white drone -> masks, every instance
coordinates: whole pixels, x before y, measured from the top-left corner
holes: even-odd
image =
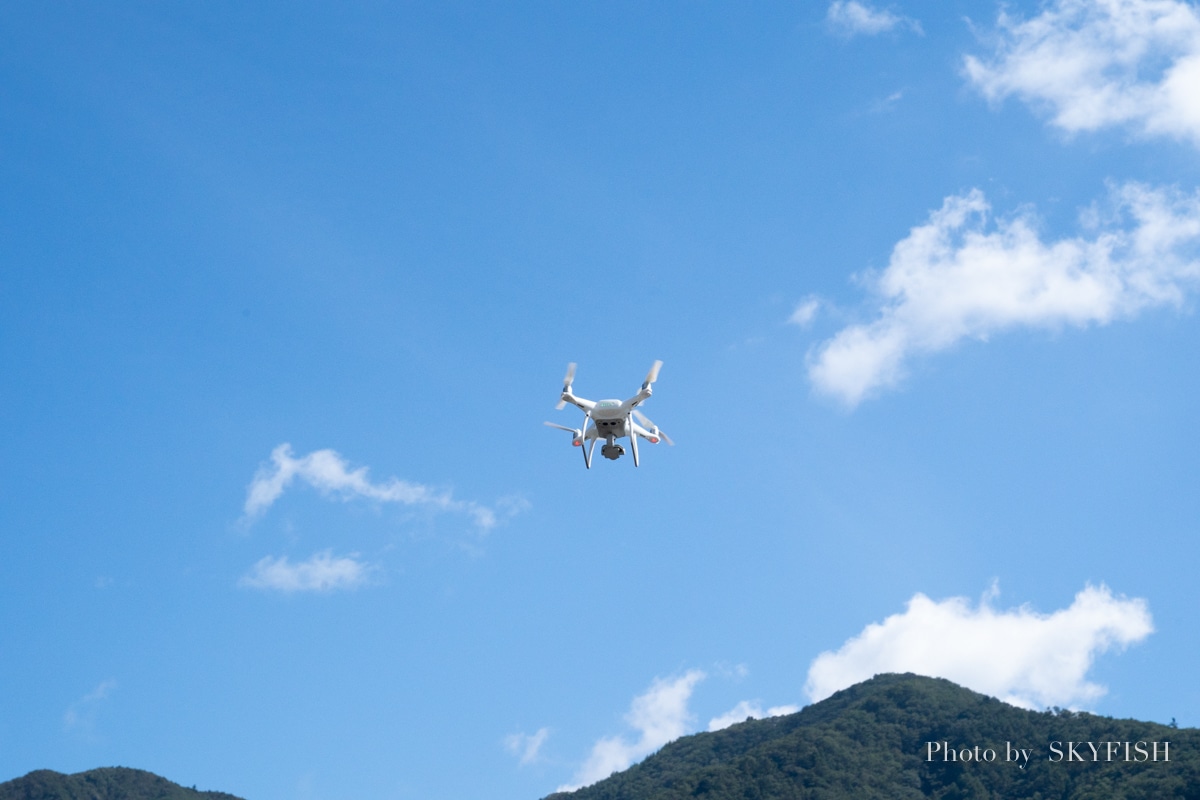
[[[614,461],[626,452],[615,440],[628,436],[635,466],[639,466],[638,436],[654,444],[664,440],[669,446],[675,443],[636,407],[652,395],[651,385],[656,381],[663,361],[655,361],[637,394],[625,401],[613,399],[594,401],[578,397],[571,390],[576,367],[573,362],[568,365],[561,397],[556,407],[559,411],[569,402],[584,411],[585,417],[582,429],[573,429],[550,422],[544,425],[572,433],[572,444],[582,449],[586,466],[589,470],[597,441],[602,439],[606,442],[601,448],[601,455]]]

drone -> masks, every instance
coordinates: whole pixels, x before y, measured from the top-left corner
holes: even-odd
[[[594,401],[576,396],[571,389],[577,365],[573,361],[568,366],[560,399],[555,409],[562,410],[568,402],[583,410],[585,415],[582,428],[575,429],[545,421],[547,426],[572,433],[572,446],[580,447],[583,453],[586,468],[590,469],[596,443],[602,439],[601,455],[613,461],[625,454],[625,448],[615,440],[628,436],[635,467],[639,465],[638,437],[643,438],[655,445],[661,441],[673,446],[674,442],[636,407],[652,395],[651,385],[656,381],[663,362],[659,360],[653,363],[637,394],[624,401],[613,399]]]

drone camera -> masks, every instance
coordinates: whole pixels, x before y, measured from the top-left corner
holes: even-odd
[[[614,461],[626,453],[622,445],[616,444],[604,444],[601,449],[601,454],[605,457]]]

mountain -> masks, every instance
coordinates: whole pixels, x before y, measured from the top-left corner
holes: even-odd
[[[227,793],[188,789],[149,772],[121,767],[96,769],[68,775],[48,770],[38,770],[16,779],[0,784],[0,800],[241,800]]]
[[[1000,798],[1004,800],[1200,800],[1200,731],[1135,720],[1121,720],[1057,709],[1043,712],[1026,711],[943,680],[912,675],[885,674],[851,687],[794,714],[761,720],[749,720],[726,729],[680,738],[632,768],[574,792],[549,795],[556,800],[839,800],[930,798],[941,800]]]

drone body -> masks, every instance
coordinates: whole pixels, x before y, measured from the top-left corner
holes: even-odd
[[[613,461],[626,453],[624,447],[616,441],[628,436],[635,466],[639,465],[638,437],[643,438],[654,444],[663,441],[673,445],[669,437],[635,408],[652,395],[651,385],[656,381],[662,362],[655,361],[637,394],[624,401],[613,399],[594,401],[574,395],[572,387],[576,364],[569,364],[557,409],[561,410],[569,402],[585,412],[583,428],[575,429],[549,422],[544,424],[573,434],[572,444],[582,448],[586,469],[590,467],[596,443],[602,440],[601,454]]]

